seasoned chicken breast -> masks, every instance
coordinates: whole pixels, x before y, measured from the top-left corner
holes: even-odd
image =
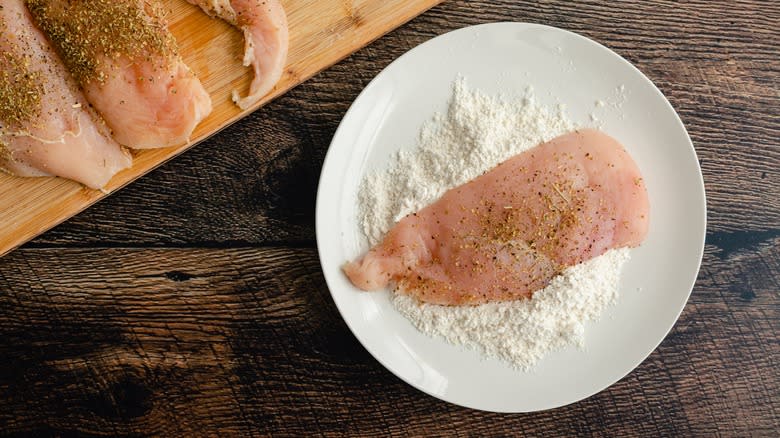
[[[210,113],[212,108],[210,97],[196,76],[185,64],[177,52],[177,44],[167,28],[164,12],[159,0],[25,0],[36,23],[48,37],[83,90],[87,99],[106,121],[118,143],[133,148],[153,148],[177,145],[186,143],[197,124]]]
[[[449,190],[435,203],[403,219],[390,230],[383,241],[358,261],[346,265],[343,270],[355,286],[365,290],[381,289],[391,283],[397,284],[399,290],[425,302],[448,305],[477,304],[523,298],[547,286],[551,279],[565,268],[600,255],[612,248],[640,245],[648,232],[649,204],[646,188],[638,168],[627,152],[615,139],[595,130],[582,130],[561,136],[507,160],[488,172],[463,185]]]
[[[233,100],[242,109],[247,109],[270,91],[281,77],[287,59],[289,34],[285,11],[278,0],[187,0],[191,3],[200,7],[211,16],[219,17],[237,27],[243,32],[245,40],[245,50],[243,60],[245,66],[252,66],[255,75],[248,96],[240,97],[237,91],[233,91]]]
[[[86,100],[56,54],[43,35],[34,27],[29,14],[21,0],[2,0],[0,10],[0,169],[19,176],[58,176],[74,180],[92,188],[102,188],[119,170],[129,167],[132,161],[130,154],[112,139],[106,126],[88,107]]]

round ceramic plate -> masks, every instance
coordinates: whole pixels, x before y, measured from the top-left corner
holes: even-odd
[[[703,180],[695,152],[682,122],[660,91],[639,70],[610,50],[579,35],[551,27],[520,23],[495,23],[461,29],[433,39],[409,51],[383,70],[356,99],[336,132],[322,170],[316,206],[316,227],[318,248],[325,279],[341,315],[360,342],[385,367],[411,385],[442,400],[477,409],[501,412],[526,412],[552,408],[575,402],[603,390],[630,372],[656,348],[673,326],[687,301],[697,275],[703,251],[706,215]],[[365,252],[367,245],[357,220],[357,190],[367,170],[385,168],[395,150],[414,147],[422,123],[445,109],[455,79],[463,75],[471,87],[490,94],[515,93],[532,85],[539,103],[552,107],[565,103],[571,120],[584,125],[596,125],[625,144],[644,174],[651,202],[650,233],[642,246],[632,251],[632,258],[624,267],[619,301],[599,321],[587,324],[585,350],[573,347],[547,355],[531,372],[519,372],[499,360],[485,359],[480,354],[419,333],[391,304],[388,292],[361,293],[344,277],[340,266]]]

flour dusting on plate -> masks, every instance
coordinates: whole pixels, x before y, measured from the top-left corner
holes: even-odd
[[[389,167],[368,174],[361,184],[359,194],[359,218],[370,246],[377,244],[393,224],[401,218],[430,204],[451,188],[469,181],[510,157],[577,128],[567,117],[562,106],[553,112],[538,104],[530,87],[520,97],[490,96],[469,87],[461,77],[454,83],[452,96],[445,113],[436,115],[423,125],[416,148],[400,151],[392,157]],[[629,257],[629,249],[615,249],[584,263],[568,268],[545,289],[534,294],[532,299],[471,306],[443,306],[421,303],[401,293],[393,293],[394,306],[423,333],[440,337],[451,343],[477,349],[487,356],[499,358],[519,369],[528,370],[548,353],[572,345],[582,347],[584,343],[584,324],[599,317],[603,310],[617,299],[621,267]]]
[[[577,128],[566,116],[562,106],[554,113],[537,104],[531,87],[527,88],[523,96],[514,98],[488,96],[478,90],[469,89],[463,77],[455,82],[446,113],[437,114],[423,125],[416,148],[412,150],[401,150],[393,157],[387,169],[369,174],[362,182],[359,193],[359,216],[370,245],[376,245],[393,224],[406,215],[421,209],[436,200],[449,189],[467,182],[512,156]]]
[[[616,301],[621,267],[629,258],[630,249],[621,248],[611,250],[600,256],[566,269],[544,289],[535,293],[533,298],[508,302],[497,302],[474,306],[444,306],[421,303],[406,295],[399,293],[393,293],[393,305],[423,333],[433,336],[440,336],[450,343],[478,349],[487,356],[500,358],[518,369],[528,370],[547,354],[570,345],[584,347],[585,322],[597,319],[604,309]]]

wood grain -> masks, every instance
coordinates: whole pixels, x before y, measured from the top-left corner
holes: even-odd
[[[195,130],[189,143],[174,147],[153,150],[133,151],[133,166],[117,174],[105,187],[106,192],[115,191],[246,115],[257,108],[376,38],[434,5],[442,0],[352,0],[348,2],[341,0],[288,0],[282,2],[288,15],[290,30],[290,48],[285,72],[274,90],[249,109],[242,111],[232,103],[230,97],[233,90],[247,90],[251,77],[249,70],[241,65],[243,41],[239,32],[221,20],[211,18],[183,0],[164,0],[170,11],[170,28],[179,43],[181,54],[185,61],[201,80],[213,100],[213,111]],[[105,197],[107,193],[86,188],[77,183],[57,178],[19,178],[0,173],[0,256]]]
[[[709,245],[699,288],[669,337],[654,354],[627,378],[587,401],[553,411],[526,415],[485,414],[441,402],[416,391],[388,373],[359,346],[341,320],[324,285],[315,250],[278,247],[231,249],[65,249],[54,254],[44,249],[22,249],[0,260],[0,326],[2,333],[0,376],[0,422],[10,431],[113,433],[149,433],[162,436],[241,432],[246,434],[299,436],[311,431],[358,436],[421,436],[437,430],[445,434],[590,434],[611,436],[616,429],[626,435],[769,434],[777,424],[780,385],[774,360],[779,354],[780,317],[777,295],[780,275],[780,236],[753,252],[738,251],[724,257]],[[734,278],[751,287],[749,296],[735,286]]]
[[[780,6],[775,2],[683,1],[603,2],[449,0],[411,21],[100,203],[0,260],[0,415],[0,431],[17,436],[312,436],[776,436],[780,426],[780,219],[780,38]],[[635,64],[660,87],[683,119],[701,159],[708,199],[708,236],[702,268],[688,304],[668,337],[637,369],[605,391],[570,406],[535,414],[500,415],[459,408],[423,394],[391,375],[364,350],[343,323],[327,292],[314,247],[314,201],[322,160],[339,121],[361,89],[394,58],[431,37],[470,24],[505,20],[538,22],[576,31],[608,46]]]

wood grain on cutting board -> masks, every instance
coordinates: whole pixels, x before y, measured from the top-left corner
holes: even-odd
[[[290,49],[285,72],[275,89],[253,108],[243,112],[231,102],[231,91],[236,88],[244,95],[248,90],[252,75],[250,69],[242,66],[243,40],[239,32],[223,21],[210,18],[183,0],[165,0],[171,11],[170,27],[178,42],[185,62],[195,71],[212,97],[214,110],[196,129],[189,144],[157,150],[133,151],[134,162],[132,167],[117,174],[105,187],[109,193],[118,189],[246,115],[269,100],[279,95],[436,4],[442,0],[283,0],[290,27]],[[59,178],[20,178],[0,173],[0,256],[81,211],[108,194],[86,188],[77,183]]]

